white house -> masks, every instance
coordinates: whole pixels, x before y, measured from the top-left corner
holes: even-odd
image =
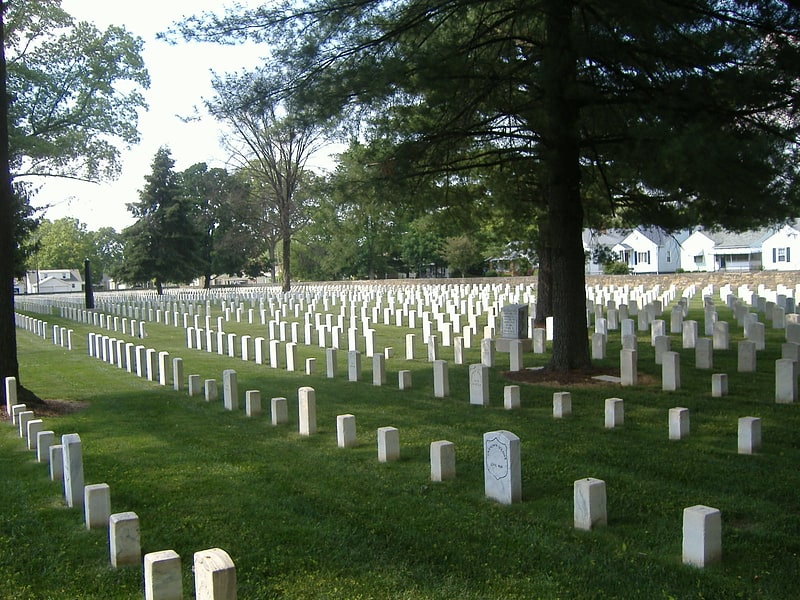
[[[685,271],[694,272],[703,271],[707,272],[718,271],[754,271],[762,268],[763,244],[771,236],[771,230],[762,229],[737,233],[726,231],[711,231],[698,228],[681,245],[681,268]]]
[[[800,270],[800,223],[795,222],[775,230],[762,242],[762,265],[765,270],[778,270],[782,271],[795,270]]]
[[[710,234],[715,243],[714,251],[716,270],[735,271],[752,271],[761,269],[763,264],[762,244],[770,234],[769,230],[760,229],[753,231],[749,231],[741,233],[721,232]]]
[[[78,269],[49,269],[47,270],[40,270],[28,271],[26,274],[25,288],[27,293],[59,293],[82,292],[84,288],[82,278]]]
[[[584,229],[582,233],[582,240],[584,251],[587,257],[586,264],[586,273],[592,275],[603,274],[603,265],[595,261],[597,249],[604,248],[612,249],[625,237],[626,232],[615,230],[602,230]]]
[[[711,272],[717,270],[714,252],[715,243],[710,234],[699,228],[689,235],[682,243],[680,249],[680,268],[687,272]]]
[[[685,237],[685,233],[673,235],[655,227],[639,227],[632,231],[611,249],[621,257],[622,262],[627,262],[633,274],[645,274],[674,273],[680,266],[680,240]]]

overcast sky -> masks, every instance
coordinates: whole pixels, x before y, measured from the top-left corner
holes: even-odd
[[[57,180],[48,180],[33,200],[34,206],[53,205],[43,215],[50,221],[67,216],[76,217],[93,231],[108,225],[119,231],[133,222],[125,204],[136,201],[154,156],[160,145],[168,146],[176,163],[174,168],[179,171],[199,162],[206,162],[211,167],[224,167],[227,158],[219,144],[220,128],[217,122],[205,113],[202,100],[213,95],[210,83],[212,70],[219,73],[232,72],[255,67],[266,52],[254,46],[236,47],[194,43],[171,46],[155,39],[157,33],[164,30],[181,17],[208,11],[220,12],[231,3],[227,0],[142,0],[136,2],[103,2],[96,0],[62,0],[62,7],[76,19],[94,22],[101,31],[111,24],[122,25],[145,41],[143,57],[151,78],[151,88],[144,93],[150,110],[140,114],[139,127],[141,142],[122,156],[123,168],[121,177],[116,181],[99,185]],[[200,110],[201,120],[186,123],[180,119],[195,114],[195,110]],[[238,0],[243,5],[258,4],[258,0]]]

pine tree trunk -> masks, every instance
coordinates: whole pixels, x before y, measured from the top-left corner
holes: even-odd
[[[539,217],[539,241],[537,250],[538,258],[536,309],[534,327],[545,327],[547,317],[553,317],[552,282],[553,278],[551,241],[550,236],[550,229],[546,217]]]
[[[585,308],[585,288],[584,257],[581,239],[583,211],[580,193],[580,180],[577,81],[577,60],[572,39],[572,22],[575,2],[570,0],[546,0],[546,40],[542,59],[544,96],[544,109],[547,114],[547,126],[544,133],[544,164],[547,175],[547,203],[552,255],[552,294],[554,325],[553,350],[549,368],[561,371],[590,367]]]

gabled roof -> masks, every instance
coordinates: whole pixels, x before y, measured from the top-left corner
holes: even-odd
[[[622,241],[631,231],[614,229],[608,230],[596,230],[587,228],[582,230],[582,239],[584,248],[603,246],[612,247]]]
[[[668,232],[656,226],[639,226],[634,230],[637,231],[653,243],[660,247],[665,246],[671,239],[680,244],[688,238],[691,233],[689,230],[683,230],[675,232]]]

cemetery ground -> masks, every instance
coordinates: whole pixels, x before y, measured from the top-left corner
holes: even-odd
[[[732,321],[730,350],[715,350],[713,370],[694,369],[694,349],[681,349],[681,334],[671,334],[672,349],[681,355],[681,389],[663,392],[649,332],[637,332],[640,384],[632,388],[606,383],[520,383],[521,407],[506,411],[502,401],[510,355],[498,352],[490,376],[490,406],[470,405],[468,365],[482,361],[478,342],[465,351],[464,365],[452,364],[452,348],[440,347],[440,355],[449,361],[449,397],[434,398],[432,369],[420,339],[413,360],[405,360],[405,330],[376,324],[376,349],[393,346],[385,385],[373,386],[371,360],[364,358],[361,380],[348,382],[346,352],[339,351],[337,377],[326,378],[324,350],[298,344],[298,364],[316,357],[316,370],[311,376],[186,347],[184,329],[148,322],[145,344],[184,359],[184,373],[217,380],[221,399],[212,401],[151,382],[86,354],[86,335],[99,329],[48,314],[47,321],[74,329],[75,349],[71,351],[18,329],[21,381],[41,398],[81,404],[78,411],[53,410],[41,417],[56,436],[77,431],[81,438],[86,483],[108,483],[112,512],[134,511],[140,518],[142,553],[173,549],[181,556],[184,599],[193,597],[192,553],[215,546],[228,552],[235,563],[239,598],[443,599],[584,598],[797,598],[800,594],[800,405],[775,403],[775,360],[780,358],[784,331],[769,328],[756,373],[738,373],[736,343],[742,336],[727,306],[715,299],[720,320]],[[106,530],[85,530],[83,511],[65,507],[62,483],[53,482],[5,419],[0,425],[0,599],[130,599],[142,597],[142,567],[110,568]],[[521,439],[522,502],[504,506],[484,495],[482,434],[505,428]],[[681,564],[682,509],[700,504],[718,508],[722,515],[722,562],[700,569]],[[573,481],[590,476],[607,484],[608,525],[588,532],[573,529]],[[254,417],[222,408],[222,370],[236,369],[241,408],[246,390],[260,390],[264,412]],[[442,482],[430,481],[429,444],[440,439],[455,443],[457,478]],[[737,454],[737,420],[747,415],[762,419],[763,446],[754,456]],[[318,431],[309,437],[298,434],[298,388],[315,388]],[[399,428],[400,460],[381,464],[376,456],[376,429],[385,425]],[[668,410],[676,406],[690,409],[692,431],[683,440],[668,439]],[[336,416],[356,415],[357,446],[337,448]],[[613,396],[624,399],[624,425],[613,429],[604,428],[604,400]],[[287,397],[289,423],[272,426],[269,413],[271,397]],[[601,371],[619,368],[620,338],[611,335],[605,360],[594,361]],[[553,392],[572,393],[572,415],[553,418]],[[711,373],[728,373],[729,396],[711,397]],[[230,322],[229,331],[254,335],[264,326]],[[411,370],[412,389],[398,390],[397,372]],[[700,294],[691,301],[689,318],[703,322]],[[524,353],[525,368],[546,363],[547,355]]]

